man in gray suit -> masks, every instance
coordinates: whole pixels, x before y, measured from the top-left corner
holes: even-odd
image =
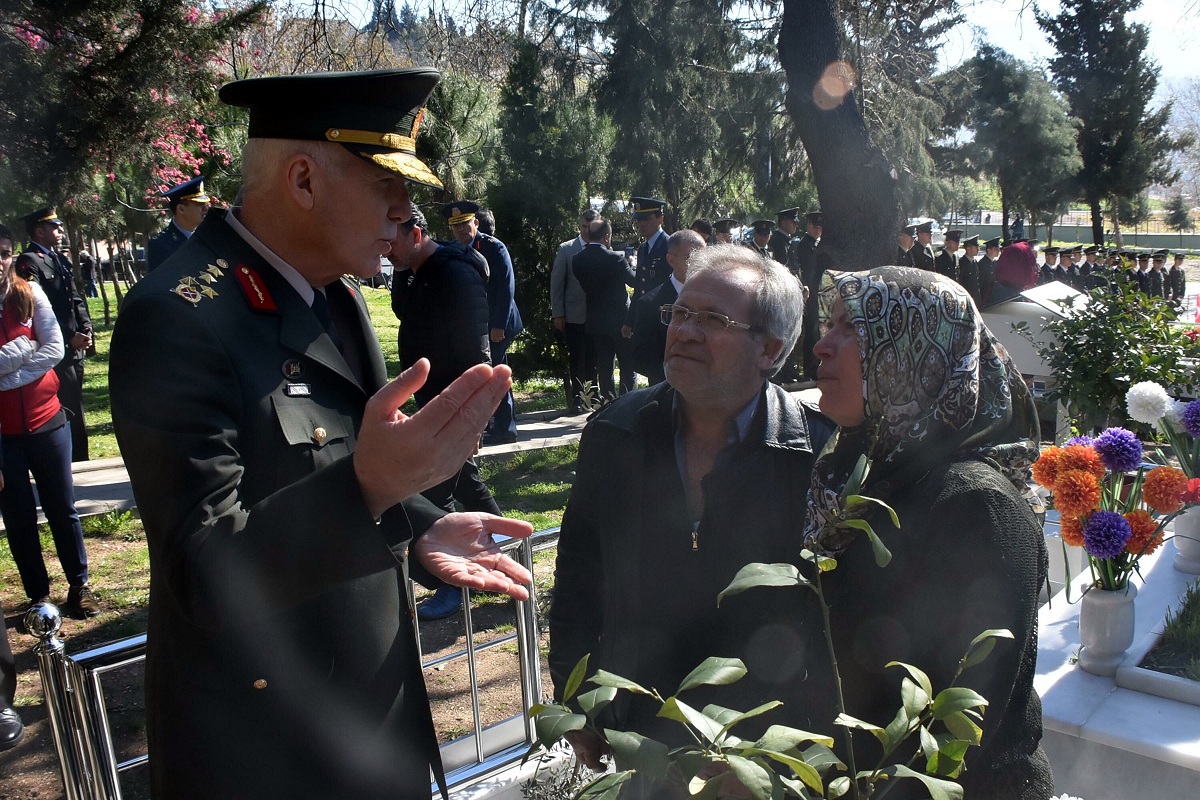
[[[578,413],[584,410],[581,396],[584,385],[596,380],[595,355],[587,345],[584,329],[586,317],[586,301],[582,288],[570,268],[572,258],[584,248],[587,228],[590,223],[600,218],[599,212],[589,207],[581,212],[579,218],[579,235],[575,238],[561,243],[555,257],[551,273],[551,292],[552,322],[567,353],[569,362],[569,382],[565,392],[571,413]]]

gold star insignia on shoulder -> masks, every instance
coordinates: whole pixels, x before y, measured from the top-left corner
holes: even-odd
[[[216,265],[209,265],[208,268],[203,271],[202,275],[208,275],[215,279],[224,275],[223,268]]]
[[[193,305],[198,305],[205,298],[214,298],[218,296],[217,292],[208,285],[216,282],[218,276],[223,274],[215,267],[210,265],[208,269],[201,272],[198,277],[182,276],[172,292]]]
[[[210,298],[214,298],[218,296],[218,293],[210,287],[204,286],[199,289],[200,293],[206,297]]]
[[[198,276],[200,280],[202,280],[209,284],[214,283],[218,278],[212,274],[208,271],[204,271]]]
[[[223,270],[228,268],[229,266],[227,261],[220,258],[216,260],[216,266]]]

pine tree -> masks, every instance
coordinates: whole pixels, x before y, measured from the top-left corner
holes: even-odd
[[[1077,184],[1091,211],[1094,243],[1103,244],[1104,229],[1103,206],[1113,201],[1132,200],[1153,183],[1172,183],[1179,175],[1169,167],[1169,155],[1183,144],[1167,132],[1171,103],[1151,112],[1148,108],[1157,88],[1159,69],[1147,57],[1148,32],[1145,26],[1127,21],[1126,16],[1141,6],[1141,0],[1062,0],[1056,17],[1037,12],[1037,23],[1059,50],[1049,65],[1056,84],[1082,125],[1078,138],[1082,165]]]

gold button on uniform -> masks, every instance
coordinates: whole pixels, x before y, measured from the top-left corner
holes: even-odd
[[[323,443],[327,438],[328,434],[325,428],[318,426],[313,430],[313,437],[317,444]]]
[[[253,682],[253,687],[260,690],[267,688],[268,682],[264,679],[260,678]]]

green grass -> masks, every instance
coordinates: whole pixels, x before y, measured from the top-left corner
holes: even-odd
[[[1141,666],[1160,672],[1200,682],[1200,580],[1191,585],[1183,596],[1177,610],[1168,614],[1162,635],[1158,643],[1142,662]]]
[[[560,525],[573,480],[578,444],[527,451],[507,455],[480,459],[480,474],[506,515],[530,522],[538,530]]]

